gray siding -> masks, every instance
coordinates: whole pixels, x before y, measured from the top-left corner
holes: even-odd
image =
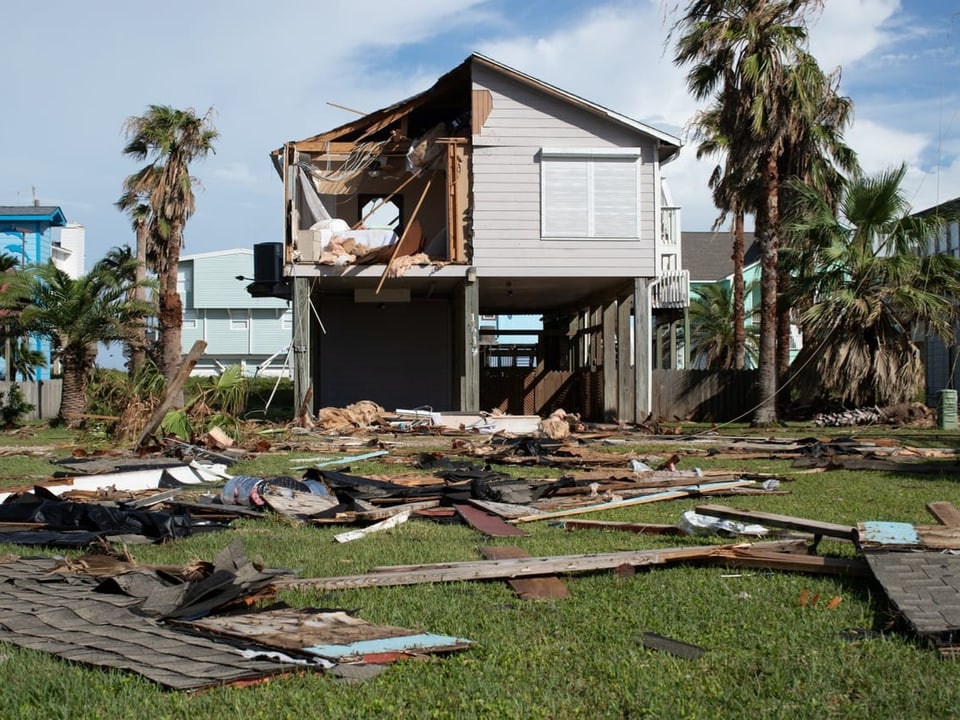
[[[474,76],[474,88],[490,90],[494,104],[479,136],[473,137],[473,197],[474,263],[485,276],[508,276],[513,275],[570,277],[584,275],[603,277],[655,276],[654,246],[656,170],[656,146],[652,138],[599,117],[479,67]],[[540,198],[541,188],[539,153],[542,147],[560,148],[609,147],[641,147],[640,196],[641,240],[568,238],[541,240]]]

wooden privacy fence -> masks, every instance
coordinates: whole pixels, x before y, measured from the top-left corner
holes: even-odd
[[[715,422],[729,422],[745,414],[749,416],[757,401],[756,388],[757,370],[652,370],[652,400],[654,416],[670,420],[674,419]]]
[[[19,385],[24,401],[34,406],[33,410],[23,416],[23,420],[46,420],[56,418],[60,408],[62,388],[62,379],[29,382],[25,381],[16,383],[5,381],[0,381],[0,404],[5,406],[10,386]]]
[[[545,416],[558,407],[581,414],[584,420],[603,421],[603,372],[577,371],[546,371],[540,368],[483,368],[480,397],[482,410],[498,409],[504,413]],[[652,370],[652,401],[654,418],[690,420],[701,422],[728,422],[751,412],[756,402],[756,370]]]

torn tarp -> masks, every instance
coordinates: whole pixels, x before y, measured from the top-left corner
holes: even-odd
[[[42,488],[37,488],[35,493],[23,493],[10,497],[0,505],[0,523],[16,524],[29,523],[36,525],[36,542],[29,542],[34,531],[19,530],[0,534],[0,541],[22,544],[38,544],[73,547],[88,543],[97,537],[116,535],[140,535],[156,541],[180,538],[192,534],[191,519],[187,512],[170,512],[131,510],[92,503],[75,502],[52,496]]]

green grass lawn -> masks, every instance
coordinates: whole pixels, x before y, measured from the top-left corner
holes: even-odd
[[[949,718],[960,713],[960,666],[904,635],[888,632],[851,642],[842,633],[855,628],[888,630],[891,618],[878,587],[867,581],[756,570],[671,565],[622,577],[610,572],[565,577],[572,598],[553,601],[521,601],[501,580],[346,590],[334,592],[284,591],[281,599],[297,607],[349,608],[367,621],[468,638],[476,643],[470,649],[443,657],[394,663],[375,679],[351,685],[321,673],[275,678],[259,686],[210,690],[191,695],[166,691],[135,675],[71,665],[55,657],[0,644],[0,718],[466,718],[793,718]],[[490,540],[467,527],[412,520],[396,529],[341,545],[331,538],[344,527],[295,527],[279,520],[244,520],[225,533],[202,535],[163,545],[130,548],[139,562],[176,563],[208,558],[239,536],[250,556],[260,558],[269,566],[295,568],[303,577],[359,574],[375,566],[479,559],[478,545],[516,544],[536,556],[672,547],[720,540],[646,536],[599,530],[568,531],[544,522],[524,524],[528,538]],[[844,524],[865,520],[889,520],[933,524],[924,503],[941,499],[960,505],[960,483],[950,462],[942,475],[911,475],[876,472],[797,473],[786,460],[764,459],[732,463],[744,470],[782,474],[788,495],[714,498],[711,502]],[[682,512],[705,501],[690,498],[588,514],[588,519],[676,523]],[[703,657],[692,661],[643,648],[643,633],[653,632],[705,648]],[[234,467],[237,474],[279,474],[289,467],[289,456],[272,453]],[[6,456],[3,477],[43,474],[45,460]],[[906,444],[960,446],[955,436],[931,433]],[[355,473],[397,472],[398,466],[367,461],[352,468]],[[699,457],[681,466],[731,469],[731,461]],[[851,546],[824,540],[819,553],[850,557]],[[48,440],[60,455],[69,453],[70,436]],[[817,607],[800,605],[802,591],[820,594]],[[665,453],[664,445],[631,445],[640,453]],[[537,469],[510,467],[510,474],[541,478]],[[0,553],[38,554],[33,550],[0,545]],[[832,435],[790,428],[789,435]],[[41,444],[21,436],[13,445]],[[826,600],[837,597],[841,604],[828,610]]]

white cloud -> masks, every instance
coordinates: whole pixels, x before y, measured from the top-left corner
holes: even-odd
[[[232,184],[250,185],[255,183],[258,180],[247,163],[237,162],[233,162],[217,167],[213,170],[212,175],[216,178]]]

